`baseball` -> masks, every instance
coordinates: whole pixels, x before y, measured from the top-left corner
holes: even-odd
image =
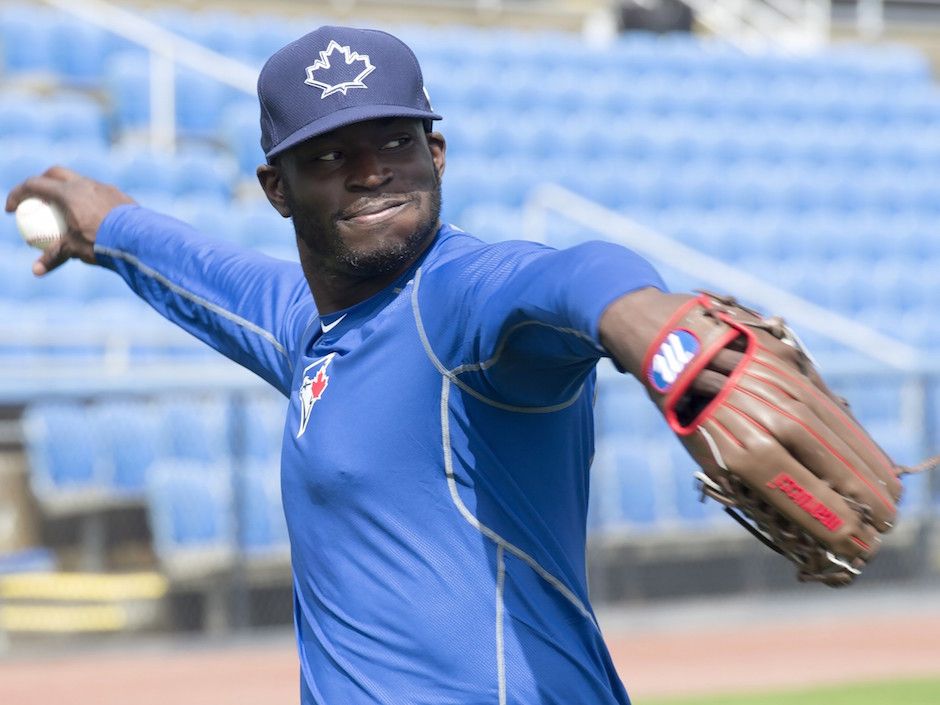
[[[35,197],[25,199],[20,203],[15,212],[15,220],[21,235],[26,243],[33,247],[43,250],[63,236],[67,229],[64,215],[59,207]]]

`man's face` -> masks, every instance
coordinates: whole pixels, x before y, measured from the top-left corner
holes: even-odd
[[[284,194],[294,225],[302,258],[311,256],[318,266],[341,275],[366,278],[404,269],[421,253],[438,228],[441,201],[440,178],[444,163],[444,143],[438,134],[425,135],[421,120],[392,118],[360,122],[308,140],[285,152],[279,161]]]

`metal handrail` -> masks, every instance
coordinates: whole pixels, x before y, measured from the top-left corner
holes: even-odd
[[[175,65],[179,64],[250,95],[255,94],[258,72],[257,68],[228,57],[182,37],[134,13],[102,0],[41,0],[46,4],[81,19],[146,48],[150,53],[150,69],[151,147],[157,151],[174,152],[176,139],[175,96]]]
[[[625,245],[642,255],[659,261],[718,290],[733,293],[770,310],[785,311],[788,319],[793,324],[839,342],[848,348],[897,370],[905,372],[923,371],[925,356],[916,348],[867,326],[768,283],[764,280],[642,225],[631,219],[555,184],[543,184],[532,192],[525,208],[525,228],[528,239],[541,240],[546,228],[545,212],[558,213],[588,230],[600,233],[611,240]]]

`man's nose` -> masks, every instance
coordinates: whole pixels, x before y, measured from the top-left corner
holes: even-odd
[[[380,188],[390,182],[392,178],[392,170],[382,162],[378,155],[368,152],[361,152],[351,160],[349,174],[347,178],[347,188],[351,190],[367,190],[371,191]]]

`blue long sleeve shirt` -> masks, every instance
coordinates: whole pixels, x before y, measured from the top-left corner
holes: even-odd
[[[422,258],[387,288],[353,307],[320,318],[300,267],[201,235],[183,223],[136,206],[120,206],[107,217],[97,235],[96,256],[163,315],[272,384],[290,399],[283,437],[281,477],[283,501],[291,542],[295,618],[303,705],[586,704],[627,704],[629,700],[611,661],[588,600],[585,548],[590,463],[593,455],[592,404],[596,361],[606,354],[598,340],[598,322],[607,305],[634,289],[664,286],[652,267],[633,252],[609,243],[591,242],[563,251],[524,241],[486,244],[453,226],[443,225]]]

